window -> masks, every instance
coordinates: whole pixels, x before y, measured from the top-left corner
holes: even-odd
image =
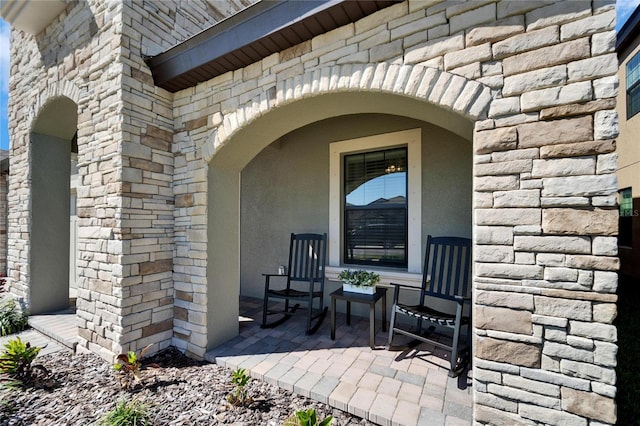
[[[632,189],[630,188],[626,188],[619,191],[620,201],[619,200],[620,217],[628,217],[632,216],[633,212],[633,208]]]
[[[626,80],[627,102],[627,118],[630,118],[640,111],[640,53],[639,53],[626,63]]]
[[[633,207],[632,188],[626,188],[619,191],[619,228],[618,245],[626,247],[632,247],[633,245],[632,233],[633,221]]]
[[[344,178],[343,202],[344,216],[343,260],[345,264],[353,264],[387,266],[407,268],[407,149],[399,148],[353,154],[344,156],[343,174]]]
[[[421,198],[422,194],[421,145],[421,129],[403,131],[331,143],[330,150],[329,243],[329,265],[335,267],[355,265],[371,266],[374,270],[376,266],[394,268],[412,273],[420,273],[422,265]]]

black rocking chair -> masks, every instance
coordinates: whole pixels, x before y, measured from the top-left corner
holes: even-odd
[[[387,349],[391,348],[394,333],[404,334],[420,341],[427,342],[450,352],[450,364],[449,377],[455,377],[466,367],[470,354],[470,313],[464,311],[465,304],[470,302],[469,283],[471,260],[471,240],[457,237],[436,237],[428,236],[421,288],[412,287],[391,283],[395,288]],[[399,292],[401,288],[420,292],[420,297],[416,305],[399,304]],[[453,333],[451,346],[437,340],[436,328],[448,329]],[[404,315],[411,319],[417,319],[416,329],[412,329],[396,323],[396,315]],[[445,304],[455,305],[455,313],[444,312],[441,307],[436,308],[429,306],[435,299],[440,300],[439,305]],[[462,326],[467,326],[467,342],[463,352],[459,346],[460,330]],[[423,321],[431,324],[427,332],[423,334]],[[463,354],[460,361],[458,361],[459,354]]]
[[[306,334],[313,334],[320,326],[329,307],[323,307],[326,254],[326,234],[291,234],[291,237],[288,267],[285,275],[275,274],[265,274],[265,290],[264,294],[262,328],[274,327],[289,319],[298,308],[300,302],[307,302],[307,325]],[[269,302],[272,298],[279,302],[284,301],[284,309],[278,310],[269,310]],[[286,281],[286,286],[276,289],[271,287],[271,278],[279,278]],[[267,323],[267,315],[279,314],[283,316],[275,321]],[[318,299],[318,310],[313,309],[314,299]],[[290,301],[294,301],[295,305],[290,307]],[[316,321],[312,327],[312,320]]]

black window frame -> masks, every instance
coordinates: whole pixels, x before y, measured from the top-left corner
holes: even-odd
[[[342,261],[344,265],[381,267],[406,270],[408,266],[409,251],[408,246],[409,224],[409,204],[408,199],[409,195],[408,150],[408,146],[395,146],[354,153],[343,154],[342,159],[342,207]],[[384,153],[403,149],[405,162],[404,167],[405,189],[404,204],[377,205],[353,206],[348,205],[346,199],[348,194],[347,183],[347,162],[349,157],[372,154]],[[397,245],[391,246],[396,242],[404,248],[401,261],[388,260],[356,259],[350,251],[354,249],[354,239],[359,238],[347,228],[350,221],[349,214],[358,212],[364,215],[368,212],[375,212],[378,217],[391,214],[395,218],[399,218],[404,231],[400,242],[396,237],[394,242],[385,241],[382,248],[383,252],[389,249],[398,250]],[[366,218],[364,222],[373,227],[376,223],[368,223]],[[398,226],[397,221],[390,226]]]
[[[627,120],[640,112],[640,52],[637,52],[626,64],[625,69],[626,91],[626,98]]]
[[[633,247],[633,201],[632,188],[628,187],[619,190],[619,224],[618,245],[624,247]]]

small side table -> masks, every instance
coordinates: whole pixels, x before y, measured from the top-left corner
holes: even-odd
[[[347,308],[347,325],[350,325],[351,309],[351,302],[369,304],[369,344],[372,349],[375,347],[375,305],[378,300],[382,299],[382,331],[387,331],[387,326],[386,295],[388,288],[377,285],[375,293],[371,295],[344,291],[340,288],[331,293],[331,339],[335,341],[336,309],[336,300],[345,300]]]

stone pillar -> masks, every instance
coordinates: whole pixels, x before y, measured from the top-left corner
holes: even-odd
[[[183,309],[184,288],[174,283],[185,277],[183,261],[177,260],[176,239],[184,238],[174,218],[175,210],[194,202],[193,197],[199,182],[187,177],[188,184],[176,191],[176,169],[182,155],[173,141],[182,126],[174,120],[174,111],[205,110],[207,102],[191,105],[174,103],[174,94],[156,87],[143,57],[160,53],[244,7],[242,3],[234,4],[223,2],[213,3],[196,0],[164,3],[161,9],[155,3],[127,2],[122,3],[123,34],[113,40],[122,50],[122,117],[124,121],[121,154],[122,174],[114,183],[121,185],[122,217],[116,238],[121,245],[120,254],[122,281],[117,290],[122,307],[121,315],[122,331],[118,344],[122,349],[137,350],[153,343],[151,354],[174,344],[187,351],[182,336],[191,332],[181,328],[185,317],[198,322],[198,326],[190,325],[186,329],[202,329],[204,314]],[[205,262],[201,259],[194,259],[195,269],[205,269]]]
[[[8,198],[8,178],[9,176],[8,171],[0,171],[0,273],[6,276],[7,272],[7,227],[8,205],[7,196]],[[8,164],[8,159],[3,159]]]
[[[502,58],[504,80],[500,99],[495,99],[487,120],[476,123],[474,138],[475,163],[474,172],[474,243],[475,299],[474,418],[482,424],[516,424],[526,419],[547,424],[582,425],[616,423],[615,404],[616,328],[611,324],[616,315],[617,260],[617,195],[615,139],[618,133],[615,106],[617,63],[613,49],[613,10],[593,15],[586,2],[545,7],[550,15],[552,7],[574,15],[571,20],[555,26],[562,19],[531,11],[527,16],[540,18],[538,27],[520,37],[493,44],[494,57]],[[560,40],[557,44],[526,51],[545,36]],[[509,114],[507,105],[516,105],[521,113]]]

